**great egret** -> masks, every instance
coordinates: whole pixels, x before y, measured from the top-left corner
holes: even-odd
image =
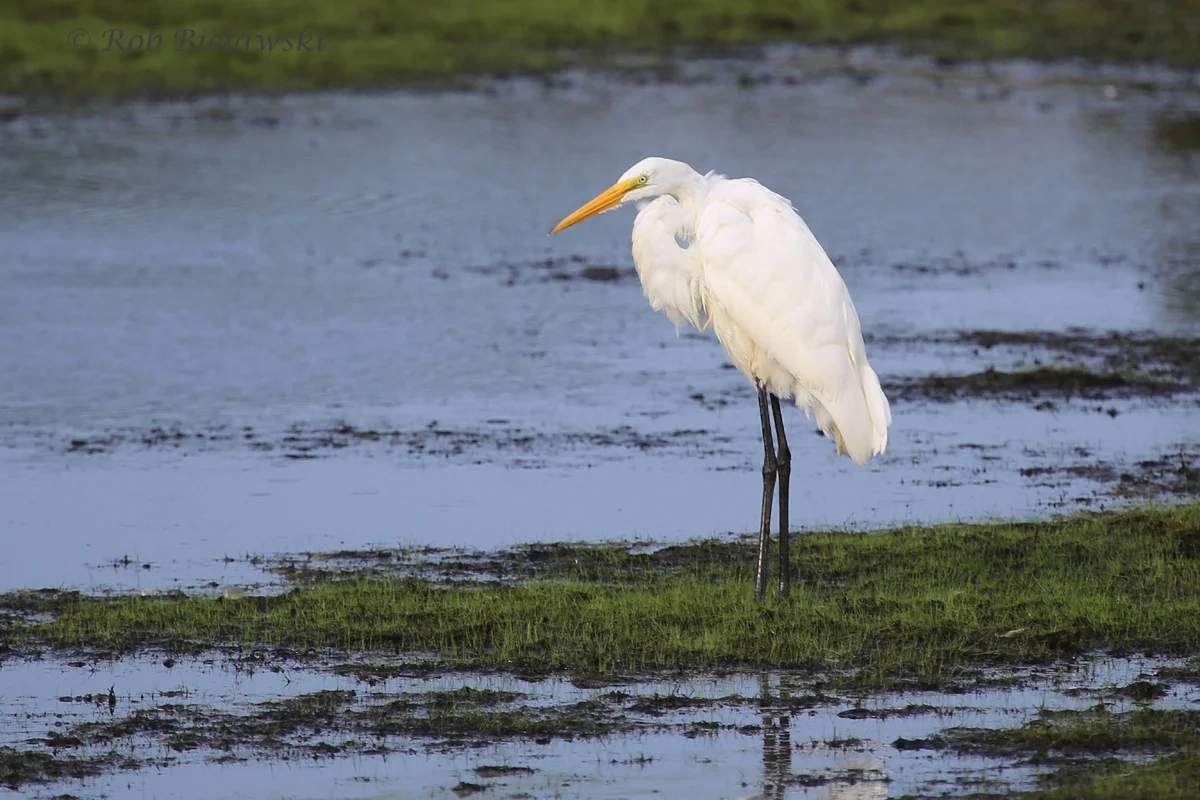
[[[730,179],[712,172],[702,175],[683,162],[653,156],[640,161],[623,174],[615,184],[559,222],[549,233],[554,234],[591,217],[632,202],[640,206],[632,231],[632,254],[645,294],[653,310],[662,311],[678,327],[684,320],[702,332],[711,327],[729,358],[757,389],[764,448],[762,505],[755,588],[757,599],[765,595],[772,500],[777,477],[779,487],[780,595],[789,592],[788,513],[790,457],[779,400],[792,398],[836,445],[837,451],[861,465],[885,451],[892,412],[877,376],[868,362],[858,316],[843,279],[790,201],[749,178]],[[779,450],[774,449],[771,430],[773,415]]]

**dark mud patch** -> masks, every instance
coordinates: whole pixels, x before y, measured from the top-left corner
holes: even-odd
[[[1141,397],[1168,397],[1200,391],[1200,339],[1125,332],[1096,333],[1078,330],[1064,332],[1022,331],[1013,332],[984,330],[942,335],[907,337],[877,337],[872,342],[885,346],[926,348],[940,346],[960,352],[968,348],[972,356],[982,359],[989,356],[1004,363],[1003,367],[993,363],[983,370],[957,375],[929,375],[890,381],[884,388],[898,400],[948,402],[971,398],[1031,402],[1040,410],[1056,410],[1055,401],[1076,399],[1095,401]]]
[[[296,584],[366,576],[377,577],[418,578],[448,585],[467,583],[511,584],[540,579],[571,580],[629,585],[644,582],[668,573],[683,570],[702,575],[720,573],[731,567],[750,568],[756,555],[751,541],[706,540],[686,544],[662,546],[654,543],[621,541],[594,543],[565,542],[525,544],[502,550],[427,547],[370,549],[321,553],[308,552],[262,560],[263,568]]]
[[[134,770],[142,768],[146,764],[142,760],[120,755],[114,752],[102,755],[88,756],[61,755],[56,752],[47,752],[0,746],[0,785],[12,791],[20,791],[23,787],[69,780],[76,781],[92,778],[117,769]]]
[[[910,704],[901,708],[884,708],[870,709],[857,706],[839,713],[838,717],[844,719],[887,719],[895,717],[903,718],[927,714],[935,714],[939,712],[938,708],[925,704]]]
[[[492,264],[467,268],[467,272],[497,279],[503,286],[517,286],[540,283],[615,283],[636,282],[639,277],[635,268],[592,262],[580,255],[521,262],[499,262]]]
[[[628,713],[656,719],[669,715],[720,708],[759,707],[765,704],[775,711],[783,712],[804,710],[821,705],[839,702],[838,698],[817,694],[804,694],[794,697],[786,695],[764,699],[749,698],[736,695],[714,698],[677,694],[656,694],[633,697],[623,692],[611,692],[603,696],[615,702],[626,702],[625,709]]]
[[[1019,468],[1020,475],[1030,480],[1033,485],[1058,488],[1075,486],[1081,478],[1104,486],[1102,495],[1115,498],[1146,500],[1168,497],[1189,498],[1200,496],[1200,443],[1183,443],[1153,459],[1146,459],[1130,464],[1119,464],[1092,459],[1086,451],[1077,454],[1086,462],[1074,464],[1044,464]]]
[[[1002,258],[985,261],[971,261],[960,255],[948,257],[925,259],[918,261],[905,261],[893,263],[891,267],[893,271],[903,274],[935,277],[946,276],[965,277],[1000,271],[1013,271],[1019,266],[1016,258]],[[1057,264],[1052,261],[1038,265],[1044,268],[1057,268]],[[837,259],[836,263],[841,264],[847,259]]]
[[[980,399],[994,402],[1025,403],[1043,411],[1083,408],[1116,417],[1122,412],[1107,401],[1145,399],[1200,404],[1200,374],[1200,339],[1133,332],[1051,331],[1003,331],[979,330],[915,336],[864,336],[869,348],[908,351],[921,354],[924,360],[969,358],[981,368],[956,374],[938,373],[883,377],[882,385],[892,403],[951,403]],[[753,402],[751,389],[739,385],[722,391],[690,394],[690,399],[711,411],[737,403]]]
[[[294,460],[314,459],[353,448],[375,448],[404,457],[470,461],[479,464],[502,459],[515,460],[527,466],[539,464],[548,456],[579,450],[676,451],[705,456],[727,453],[728,437],[704,429],[685,429],[647,434],[627,425],[591,431],[546,432],[505,426],[498,420],[479,430],[445,428],[433,420],[422,428],[410,430],[364,428],[340,421],[331,425],[295,424],[278,433],[245,427],[235,430],[224,427],[198,431],[162,427],[114,429],[88,436],[76,436],[56,442],[53,448],[62,452],[95,455],[133,449],[172,450],[187,452],[240,448]]]
[[[1142,369],[1191,381],[1200,380],[1200,338],[1162,336],[1150,333],[1110,331],[1101,335],[1076,328],[1064,332],[1042,331],[997,331],[991,330],[963,331],[952,337],[936,337],[927,341],[947,341],[959,344],[974,345],[984,351],[999,347],[1040,349],[1082,360],[1096,359],[1110,370]]]
[[[1169,687],[1163,684],[1144,680],[1139,680],[1113,690],[1110,696],[1116,699],[1127,699],[1142,703],[1150,703],[1165,697],[1169,692]]]
[[[1041,402],[1047,398],[1078,399],[1086,401],[1102,401],[1135,397],[1160,397],[1191,390],[1191,387],[1131,374],[1099,373],[1076,367],[1038,367],[1026,370],[1005,371],[991,367],[980,372],[958,375],[934,375],[885,383],[884,388],[889,395],[903,401],[926,400],[949,402],[970,398],[998,399],[1036,403],[1039,410],[1057,410],[1053,402]]]
[[[503,261],[467,267],[465,272],[496,279],[505,287],[557,282],[636,283],[640,279],[634,266],[595,262],[581,254],[524,261]],[[1021,264],[1017,257],[1003,258],[981,261],[970,260],[961,255],[948,257],[891,263],[891,270],[902,274],[935,277],[948,276],[965,277],[1017,269]],[[877,257],[868,253],[854,253],[847,255],[836,255],[833,260],[840,266],[878,263]],[[1043,269],[1056,269],[1061,266],[1056,262],[1046,261],[1035,265]],[[449,280],[449,273],[435,269],[435,277]],[[760,82],[771,83],[769,78]]]
[[[1153,134],[1156,141],[1160,143],[1165,150],[1180,155],[1190,155],[1200,152],[1200,115],[1165,115],[1155,119],[1153,125]]]
[[[1200,685],[1200,660],[1193,660],[1188,663],[1180,666],[1161,667],[1152,674],[1157,681],[1171,681],[1195,685]],[[1200,542],[1197,542],[1197,550],[1200,551]]]
[[[456,690],[415,693],[360,692],[353,690],[324,690],[223,709],[178,701],[136,709],[124,715],[60,725],[41,737],[27,740],[25,749],[0,748],[0,784],[16,790],[27,784],[93,777],[109,772],[141,769],[151,760],[139,754],[166,753],[152,762],[162,768],[197,754],[222,764],[257,759],[319,759],[345,756],[416,752],[414,746],[430,752],[483,747],[501,741],[527,740],[536,743],[598,737],[632,729],[637,723],[603,700],[555,705],[527,703],[523,694],[462,687]],[[482,766],[475,771],[480,780],[533,773],[524,766]]]
[[[473,772],[481,778],[490,778],[505,777],[515,775],[530,775],[535,773],[534,769],[523,766],[508,766],[504,765],[498,766],[485,765],[474,768]]]

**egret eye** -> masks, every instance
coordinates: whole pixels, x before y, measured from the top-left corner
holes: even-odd
[[[835,266],[789,200],[753,180],[730,180],[713,171],[703,176],[684,162],[650,157],[621,172],[615,183],[562,219],[549,233],[554,234],[633,200],[640,210],[633,223],[631,254],[651,309],[663,312],[678,330],[686,319],[699,333],[714,327],[730,365],[756,386],[764,451],[762,511],[754,592],[756,602],[765,598],[773,491],[779,489],[778,599],[788,596],[795,565],[788,552],[789,532],[785,516],[790,465],[780,401],[790,400],[816,419],[822,434],[836,444],[836,451],[861,466],[887,450],[892,411],[877,374],[868,363],[860,322],[847,287]],[[645,194],[633,190],[649,186],[649,173],[629,174],[640,166],[655,169],[659,187]]]

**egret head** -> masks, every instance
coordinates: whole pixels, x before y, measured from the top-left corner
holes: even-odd
[[[700,177],[690,166],[682,162],[658,157],[649,157],[640,161],[629,169],[609,188],[559,222],[549,233],[557,233],[588,218],[608,211],[628,203],[645,200],[665,194],[673,194],[689,184],[691,180]]]

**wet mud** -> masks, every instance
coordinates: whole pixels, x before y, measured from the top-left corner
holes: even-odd
[[[603,752],[604,771],[635,787],[637,772],[676,767],[679,746],[718,751],[722,769],[750,770],[752,785],[797,789],[835,785],[889,787],[887,796],[940,796],[958,780],[956,796],[985,781],[1006,792],[1063,785],[1143,764],[1172,769],[1169,757],[1193,757],[1197,744],[1194,689],[1172,676],[1190,671],[1176,662],[1097,660],[1066,666],[1020,669],[951,693],[880,693],[849,695],[822,689],[821,677],[765,673],[692,676],[687,686],[645,675],[617,685],[591,687],[494,675],[448,674],[432,677],[347,675],[352,664],[324,658],[299,662],[276,658],[272,668],[302,688],[281,693],[256,688],[251,670],[245,687],[215,698],[204,687],[209,681],[182,662],[176,688],[156,691],[149,668],[115,677],[114,688],[94,696],[59,696],[42,733],[0,745],[0,786],[41,796],[95,796],[121,776],[147,769],[168,774],[194,763],[221,770],[265,764],[321,764],[355,776],[369,763],[396,764],[404,781],[441,793],[546,792],[585,798],[605,785],[577,770],[562,773],[557,756],[586,759]],[[81,662],[61,674],[98,672],[97,680],[108,680],[103,662]],[[0,733],[12,729],[11,708],[0,716]],[[1036,695],[1041,709],[1021,705]],[[940,766],[928,762],[930,751],[939,754]]]
[[[1034,402],[1039,410],[1057,410],[1056,400],[1097,401],[1138,398],[1168,398],[1200,392],[1200,339],[1115,331],[1099,335],[1086,331],[962,331],[945,336],[879,337],[871,342],[879,346],[967,349],[978,360],[1002,361],[1008,368],[989,365],[986,369],[968,374],[915,376],[887,382],[884,388],[902,402],[924,400],[947,402],[974,397],[1013,402]],[[1198,398],[1183,398],[1180,402],[1196,404]]]
[[[972,373],[884,376],[883,385],[893,405],[983,400],[1030,405],[1038,411],[1089,410],[1115,417],[1123,411],[1111,405],[1088,406],[1115,400],[1156,400],[1200,407],[1200,339],[1147,334],[992,330],[935,335],[866,337],[872,352],[881,351],[883,361],[889,350],[946,353],[948,358],[993,362],[984,369]],[[199,452],[238,448],[296,460],[314,458],[355,447],[373,446],[417,458],[451,459],[464,458],[480,463],[504,456],[528,465],[563,452],[584,449],[670,452],[701,457],[734,453],[728,434],[704,429],[682,429],[651,433],[626,425],[589,431],[560,432],[518,427],[503,419],[490,419],[477,430],[448,427],[435,420],[415,430],[377,429],[339,421],[328,425],[297,423],[277,432],[243,425],[188,430],[181,426],[111,429],[96,434],[64,437],[37,436],[38,443],[65,453],[95,455],[126,448]],[[749,387],[739,384],[718,393],[693,392],[688,399],[711,411],[752,398]],[[706,338],[688,331],[688,338]]]
[[[1020,469],[1021,476],[1030,479],[1035,486],[1064,487],[1081,478],[1105,487],[1103,492],[1109,496],[1147,500],[1165,497],[1200,497],[1200,446],[1193,442],[1181,443],[1177,451],[1164,454],[1158,458],[1142,460],[1132,464],[1114,464],[1099,459],[1087,464],[1025,467]]]
[[[418,430],[397,430],[365,428],[342,422],[326,426],[300,423],[274,433],[249,427],[233,430],[225,427],[190,432],[179,427],[113,430],[89,437],[73,436],[59,451],[73,454],[96,455],[118,451],[158,449],[188,452],[208,452],[238,448],[292,460],[314,459],[348,449],[370,447],[414,458],[467,460],[476,464],[503,458],[524,466],[535,466],[540,459],[578,450],[668,451],[695,456],[712,455],[729,451],[721,447],[729,438],[706,430],[673,430],[658,434],[640,432],[629,426],[591,431],[543,431],[510,427],[503,420],[491,421],[481,430],[447,429],[434,420]]]
[[[517,263],[503,262],[481,266],[468,267],[466,271],[472,274],[498,279],[500,284],[506,286],[520,286],[539,283],[638,283],[638,276],[635,267],[594,263],[585,256],[577,255],[549,258],[536,261]],[[450,279],[450,275],[442,270],[435,270],[432,276],[444,280]]]

